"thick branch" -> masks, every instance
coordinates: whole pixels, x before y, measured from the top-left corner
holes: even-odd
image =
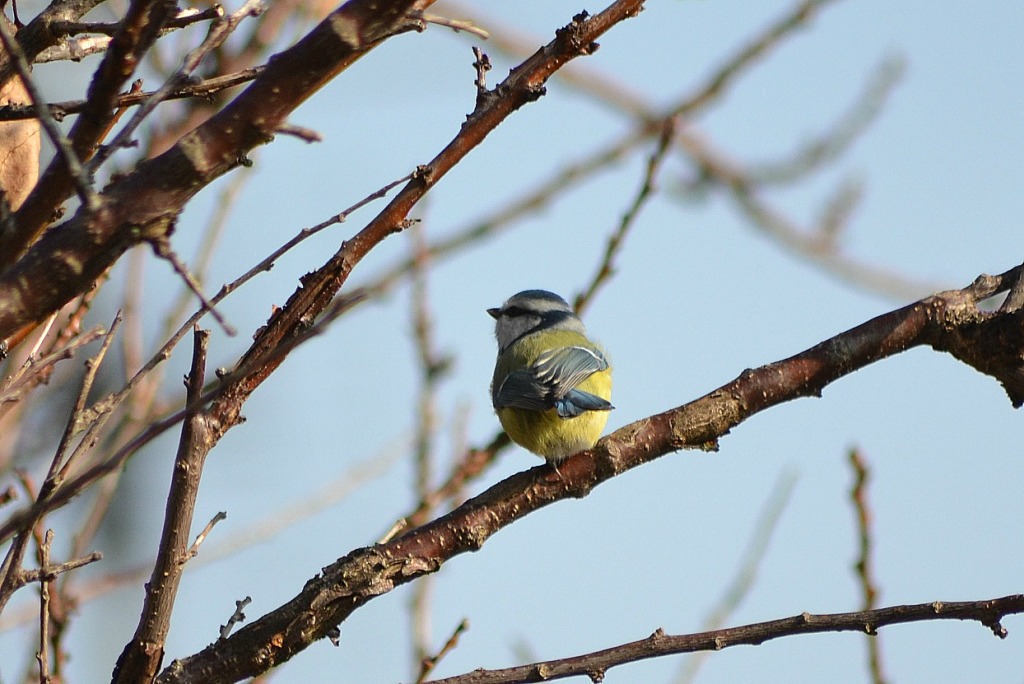
[[[87,102],[68,136],[74,156],[83,161],[90,157],[111,126],[119,93],[133,74],[143,56],[155,42],[163,25],[174,16],[176,10],[174,0],[134,0],[129,6],[127,13],[94,75],[88,91]],[[73,187],[73,179],[62,160],[56,158],[50,164],[31,193],[15,215],[15,229],[5,237],[3,249],[0,253],[0,268],[9,266],[52,220],[57,208],[69,195]],[[89,215],[94,207],[87,207],[81,213]]]
[[[191,657],[173,663],[158,677],[158,682],[231,681],[233,677],[250,676],[286,660],[316,640],[333,632],[351,613],[375,597],[432,572],[455,555],[478,550],[493,533],[543,507],[565,498],[586,496],[594,487],[621,473],[684,447],[716,449],[718,438],[749,417],[765,409],[799,397],[818,396],[826,385],[875,361],[921,344],[944,350],[956,345],[959,326],[1024,329],[1020,314],[981,313],[976,303],[1012,286],[1020,272],[1020,266],[998,277],[983,276],[964,290],[941,293],[876,318],[787,359],[742,373],[737,379],[695,401],[621,428],[594,447],[561,463],[557,474],[545,464],[509,477],[444,516],[386,543],[353,551],[312,578],[295,598],[226,639]]]
[[[57,229],[48,231],[19,261],[0,275],[0,340],[22,325],[42,318],[85,289],[132,245],[168,234],[184,204],[202,188],[240,163],[251,148],[269,141],[288,115],[325,83],[390,36],[419,26],[405,19],[405,13],[416,0],[351,0],[326,18],[297,44],[274,58],[260,76],[228,106],[161,155],[138,165],[134,171],[112,183],[101,195],[102,208],[95,212],[82,211]],[[19,225],[28,210],[26,203],[19,212]],[[0,251],[0,259],[9,257],[14,249]]]
[[[196,329],[194,333],[194,350],[191,370],[187,378],[187,408],[178,448],[165,514],[164,525],[156,561],[150,581],[146,584],[146,597],[137,631],[120,656],[114,671],[112,682],[151,682],[161,665],[174,602],[185,564],[189,559],[189,536],[205,458],[209,451],[210,427],[199,403],[203,391],[209,331]]]

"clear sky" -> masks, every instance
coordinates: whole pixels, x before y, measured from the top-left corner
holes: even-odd
[[[479,553],[454,559],[433,579],[433,642],[438,648],[464,616],[472,625],[436,676],[589,652],[646,636],[659,627],[670,633],[698,631],[732,580],[761,511],[780,479],[793,472],[796,482],[749,592],[726,624],[737,625],[802,613],[856,611],[862,600],[853,566],[858,548],[847,451],[859,446],[869,464],[879,605],[992,598],[1022,591],[1024,478],[1021,418],[994,380],[932,350],[915,350],[876,364],[830,385],[821,397],[778,406],[739,425],[715,453],[678,452],[612,480],[586,498],[553,505],[496,534]],[[673,191],[693,176],[691,163],[680,154],[667,158],[654,196],[629,234],[615,276],[584,316],[591,333],[608,349],[616,371],[611,429],[695,399],[753,367],[784,358],[936,288],[963,287],[981,273],[1000,273],[1024,260],[1024,88],[1024,5],[1016,2],[834,2],[685,125],[741,165],[784,161],[848,112],[883,62],[901,60],[904,74],[873,123],[840,159],[792,186],[767,189],[759,196],[802,227],[812,226],[842,183],[861,183],[862,197],[839,241],[848,257],[920,284],[921,289],[888,295],[848,282],[792,253],[752,225],[721,190],[683,198]],[[321,497],[310,493],[371,458],[394,456],[391,468],[347,498],[230,557],[186,573],[168,641],[168,659],[193,653],[212,641],[240,598],[250,595],[250,620],[289,600],[322,566],[380,536],[414,501],[410,449],[418,379],[407,284],[363,306],[299,349],[247,404],[247,424],[232,430],[209,458],[196,514],[197,529],[220,509],[229,513],[202,549],[201,559],[284,516],[282,511]],[[286,136],[259,150],[221,242],[208,291],[237,276],[303,227],[322,221],[434,156],[450,140],[474,104],[472,44],[491,54],[494,84],[519,60],[478,39],[434,26],[387,42],[297,111],[291,122],[320,131],[325,141],[311,146]],[[433,265],[428,277],[436,345],[455,361],[439,390],[438,471],[445,472],[455,444],[485,444],[498,429],[487,394],[495,350],[491,319],[483,311],[522,289],[540,287],[572,297],[591,279],[610,235],[638,189],[650,144],[509,229]],[[622,113],[556,79],[545,97],[517,112],[433,190],[418,210],[428,241],[452,235],[630,129]],[[792,5],[785,1],[661,0],[608,34],[584,65],[662,106],[693,90],[729,56]],[[975,623],[922,623],[885,628],[879,637],[887,675],[895,682],[1019,681],[1024,654],[1024,618],[1008,618],[1003,642]],[[340,648],[319,642],[276,674],[273,681],[410,682],[407,605],[412,591],[406,587],[371,602],[343,625]],[[865,638],[855,633],[796,637],[710,655],[697,681],[867,681]],[[215,328],[210,355],[216,365],[231,365],[276,305],[374,214],[375,204],[309,241],[224,304],[223,312],[242,334],[230,340]],[[96,544],[107,556],[92,577],[152,559],[176,437],[171,434],[131,463],[118,514]],[[72,681],[101,681],[134,629],[143,591],[140,582],[82,606],[69,638]],[[510,3],[479,2],[483,28],[515,27],[539,46],[584,6],[552,0]],[[184,214],[173,240],[187,257],[236,172],[200,194]],[[671,682],[685,660],[676,656],[613,669],[605,682]],[[395,236],[357,267],[349,287],[368,281],[410,252],[408,236]],[[164,263],[146,266],[153,336],[177,285]],[[0,633],[3,679],[19,677],[28,631]],[[519,448],[507,451],[470,494],[539,461]],[[185,344],[169,363],[167,397],[179,395],[189,351]],[[57,81],[38,70],[54,98],[80,97],[87,83]],[[116,284],[96,314],[103,321],[120,302]]]

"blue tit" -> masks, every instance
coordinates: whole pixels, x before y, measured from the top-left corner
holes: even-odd
[[[501,307],[486,310],[495,319],[498,354],[491,387],[492,402],[502,426],[512,440],[521,446],[555,464],[577,452],[591,448],[602,434],[611,408],[611,369],[602,349],[588,338],[584,325],[564,299],[545,290],[526,290],[511,297]]]

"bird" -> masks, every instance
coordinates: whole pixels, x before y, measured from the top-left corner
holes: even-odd
[[[487,309],[487,313],[494,318],[498,351],[491,387],[492,403],[503,429],[514,442],[543,458],[557,469],[558,463],[576,453],[593,447],[602,433],[611,409],[611,367],[604,351],[588,337],[585,325],[561,296],[545,290],[534,289],[520,292],[509,298],[501,307]]]

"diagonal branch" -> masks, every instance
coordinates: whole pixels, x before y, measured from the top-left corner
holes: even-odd
[[[87,103],[68,135],[74,155],[83,162],[91,157],[97,145],[109,131],[117,108],[116,104],[119,93],[134,73],[141,58],[155,42],[162,27],[176,12],[175,3],[171,0],[135,0],[129,5],[127,13],[94,75],[88,91]],[[9,266],[41,232],[50,222],[60,204],[69,196],[73,186],[73,181],[60,159],[54,159],[40,178],[36,186],[15,215],[15,230],[6,236],[4,247],[0,252],[0,268]],[[86,217],[96,213],[97,206],[88,206],[78,212]]]
[[[990,330],[989,339],[996,339],[1000,330],[1016,330],[1017,356],[1024,347],[1024,313],[981,312],[977,303],[1013,286],[1023,267],[1018,267],[998,276],[982,276],[965,289],[940,293],[878,317],[789,358],[743,373],[735,380],[690,403],[630,424],[601,440],[595,448],[561,462],[558,475],[545,465],[512,475],[446,515],[385,543],[352,551],[310,580],[292,600],[202,652],[174,663],[157,678],[163,684],[202,680],[216,682],[253,675],[287,660],[317,640],[335,632],[338,625],[361,606],[392,589],[433,572],[454,556],[479,550],[493,533],[556,501],[587,496],[594,487],[626,471],[682,448],[716,449],[719,438],[756,413],[796,398],[818,396],[828,384],[869,364],[916,346],[927,345],[960,357],[961,328],[979,327]],[[1001,379],[1001,372],[1016,373],[1020,363],[992,374]]]
[[[292,111],[327,82],[386,39],[420,26],[404,17],[406,12],[417,0],[349,0],[291,48],[275,56],[261,75],[226,107],[159,156],[139,164],[134,171],[112,182],[101,195],[102,209],[97,212],[79,211],[74,217],[35,242],[18,262],[0,274],[0,340],[7,337],[22,324],[41,319],[89,286],[131,246],[169,234],[180,211],[191,198],[209,183],[239,165],[253,147],[267,143]],[[18,222],[26,232],[19,238],[25,245],[31,238],[27,213],[29,200],[19,209]],[[18,249],[0,249],[0,260]],[[52,207],[44,212],[48,220]],[[88,112],[81,113],[79,125]]]

